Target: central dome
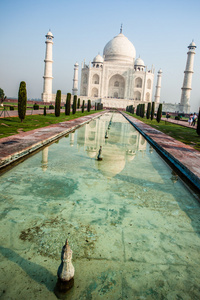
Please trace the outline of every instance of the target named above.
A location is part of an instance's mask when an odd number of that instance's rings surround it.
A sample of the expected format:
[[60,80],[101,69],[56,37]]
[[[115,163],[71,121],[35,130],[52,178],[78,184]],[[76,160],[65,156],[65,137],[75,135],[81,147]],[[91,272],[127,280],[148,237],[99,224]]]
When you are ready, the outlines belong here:
[[133,45],[128,39],[129,38],[125,37],[122,33],[118,34],[118,35],[108,42],[104,48],[103,54],[105,57],[105,61],[115,60],[124,61],[128,62],[133,63],[136,55],[135,47]]

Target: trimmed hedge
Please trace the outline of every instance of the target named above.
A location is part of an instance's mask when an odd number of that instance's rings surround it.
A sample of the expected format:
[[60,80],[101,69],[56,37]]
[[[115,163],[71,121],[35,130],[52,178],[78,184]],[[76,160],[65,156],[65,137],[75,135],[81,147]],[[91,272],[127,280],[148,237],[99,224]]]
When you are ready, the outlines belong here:
[[18,95],[18,115],[22,123],[24,119],[25,119],[27,103],[27,97],[26,84],[23,80],[20,84]]

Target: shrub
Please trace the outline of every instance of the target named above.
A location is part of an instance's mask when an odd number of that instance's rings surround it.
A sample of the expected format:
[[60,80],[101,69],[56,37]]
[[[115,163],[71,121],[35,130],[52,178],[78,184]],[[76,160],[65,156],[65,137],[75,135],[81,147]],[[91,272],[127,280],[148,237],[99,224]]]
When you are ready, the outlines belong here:
[[33,106],[34,111],[35,110],[39,110],[39,105],[35,103]]
[[143,119],[144,118],[145,110],[145,104],[141,104],[141,110],[140,115]]
[[95,101],[95,112],[97,109],[97,103]]
[[177,115],[181,118],[185,116],[185,114],[184,113],[180,113]]
[[43,113],[45,117],[46,115],[46,106],[44,106],[44,110]]
[[80,106],[80,98],[78,98],[78,102],[77,107],[79,110]]
[[155,111],[155,102],[152,102],[151,115],[151,120],[153,120]]
[[150,118],[151,108],[151,104],[149,101],[147,108],[146,118],[149,119]]
[[175,116],[175,120],[180,120],[181,119],[180,116]]
[[91,106],[91,100],[88,100],[87,107],[87,111],[90,112]]
[[10,106],[10,111],[13,110],[14,110],[14,106]]
[[72,113],[75,114],[76,113],[77,103],[77,95],[74,95],[73,104],[72,109]]
[[27,101],[27,97],[26,84],[23,80],[20,84],[18,95],[18,114],[21,121],[22,123],[25,118],[26,112]]
[[70,115],[71,100],[71,93],[67,93],[66,103],[65,108],[65,115]]
[[82,105],[82,114],[84,112],[85,102],[85,100],[83,100]]
[[55,102],[55,116],[58,117],[60,116],[60,111],[61,97],[61,90],[57,90]]
[[160,122],[162,115],[162,104],[159,104],[158,111],[157,110],[157,115],[156,119],[158,123]]
[[54,105],[50,104],[52,105],[49,105],[49,109],[54,109]]

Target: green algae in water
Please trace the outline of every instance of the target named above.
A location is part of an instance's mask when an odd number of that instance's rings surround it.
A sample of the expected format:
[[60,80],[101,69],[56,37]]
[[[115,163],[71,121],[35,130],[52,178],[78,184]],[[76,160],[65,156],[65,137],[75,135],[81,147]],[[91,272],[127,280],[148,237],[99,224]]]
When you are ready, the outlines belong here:
[[[73,263],[75,267],[75,280],[73,289],[67,294],[67,299],[198,299],[200,295],[198,284],[200,278],[199,259],[200,206],[189,190],[181,182],[178,177],[157,154],[141,135],[119,114],[114,114],[107,139],[105,141],[105,132],[113,114],[106,115],[89,123],[70,134],[68,138],[64,138],[28,159],[0,177],[1,187],[1,213],[0,217],[1,231],[1,265],[2,299],[57,299],[53,292],[57,280],[56,275],[60,260],[60,255],[63,244],[68,237],[73,253]],[[100,146],[102,146],[103,161],[99,162],[96,159]]]

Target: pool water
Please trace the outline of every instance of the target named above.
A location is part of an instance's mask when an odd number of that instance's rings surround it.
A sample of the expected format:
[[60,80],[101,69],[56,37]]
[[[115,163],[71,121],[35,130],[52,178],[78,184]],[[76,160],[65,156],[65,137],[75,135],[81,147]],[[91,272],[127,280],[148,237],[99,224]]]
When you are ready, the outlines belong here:
[[[200,205],[192,193],[139,133],[128,122],[123,116],[117,113],[108,113],[89,123],[21,163],[0,177],[1,201],[1,213],[0,217],[1,235],[0,255],[1,259],[1,286],[0,295],[1,299],[56,299],[54,292],[62,247],[67,237],[73,253],[73,264],[75,268],[74,286],[68,293],[65,299],[200,299],[200,258],[199,254],[200,244]],[[96,160],[101,145],[103,161]],[[109,130],[108,125],[112,118],[112,123]],[[104,138],[107,129],[108,139]]]

